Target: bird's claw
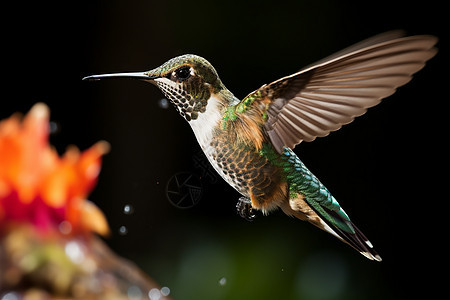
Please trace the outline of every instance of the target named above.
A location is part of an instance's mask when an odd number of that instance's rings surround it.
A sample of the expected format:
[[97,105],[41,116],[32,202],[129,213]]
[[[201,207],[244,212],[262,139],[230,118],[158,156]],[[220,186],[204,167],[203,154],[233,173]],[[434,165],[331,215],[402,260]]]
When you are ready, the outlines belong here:
[[240,216],[248,221],[252,221],[256,216],[256,215],[253,211],[252,205],[250,199],[245,197],[240,197],[239,200],[236,205],[237,212]]

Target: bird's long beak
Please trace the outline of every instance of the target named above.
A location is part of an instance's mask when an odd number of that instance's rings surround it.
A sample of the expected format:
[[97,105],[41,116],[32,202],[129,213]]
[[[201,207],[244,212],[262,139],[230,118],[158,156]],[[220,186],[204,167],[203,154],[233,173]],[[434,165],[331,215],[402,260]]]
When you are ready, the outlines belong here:
[[82,79],[83,80],[87,80],[91,81],[104,79],[115,78],[121,78],[138,79],[140,80],[151,81],[159,77],[160,76],[150,72],[132,72],[130,73],[120,73],[104,74],[87,76]]

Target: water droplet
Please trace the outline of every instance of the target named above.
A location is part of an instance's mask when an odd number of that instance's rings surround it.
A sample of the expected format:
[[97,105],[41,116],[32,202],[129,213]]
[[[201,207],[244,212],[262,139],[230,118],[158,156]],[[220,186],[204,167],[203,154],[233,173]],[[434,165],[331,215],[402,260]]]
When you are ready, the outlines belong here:
[[163,98],[159,100],[158,104],[160,108],[167,109],[169,106],[169,101],[165,98]]
[[120,226],[119,230],[119,234],[122,235],[126,235],[128,232],[128,228],[127,230],[126,226],[122,226],[124,225]]
[[156,288],[152,288],[149,292],[148,295],[150,299],[151,300],[159,300],[161,298],[161,294],[160,290]]
[[65,252],[67,256],[68,257],[75,263],[79,264],[80,263],[83,261],[85,256],[81,245],[78,242],[74,241],[69,241],[65,246]]
[[54,121],[50,121],[49,124],[49,128],[50,134],[56,134],[60,132],[60,126],[58,122]]
[[222,286],[226,285],[227,279],[224,277],[223,277],[219,280],[219,284]]
[[132,205],[128,204],[126,204],[123,209],[124,214],[130,215],[131,214],[134,212],[134,209]]
[[63,221],[59,224],[58,228],[61,233],[65,235],[70,234],[72,230],[72,226],[70,222],[68,221]]
[[162,287],[160,292],[162,292],[160,293],[164,296],[168,296],[170,293],[170,288],[166,287]]

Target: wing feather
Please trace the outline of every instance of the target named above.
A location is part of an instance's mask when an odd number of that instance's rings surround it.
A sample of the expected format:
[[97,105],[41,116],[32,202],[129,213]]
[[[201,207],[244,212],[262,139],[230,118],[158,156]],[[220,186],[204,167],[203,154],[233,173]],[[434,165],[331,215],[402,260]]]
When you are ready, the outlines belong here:
[[438,39],[432,36],[421,36],[401,37],[399,32],[389,32],[364,41],[316,63],[294,74],[287,76],[262,87],[245,98],[254,97],[258,93],[264,99],[270,98],[270,104],[267,110],[268,119],[264,126],[265,130],[276,149],[280,151],[285,147],[291,148],[303,141],[312,141],[317,137],[323,137],[349,123],[356,117],[364,114],[367,110],[395,92],[396,88],[410,81],[414,73],[423,68],[425,62],[434,56],[437,51],[434,47]]
[[327,124],[321,119],[317,119],[317,115],[309,113],[307,110],[303,111],[299,111],[293,107],[286,110],[286,114],[292,122],[299,130],[303,128],[308,134],[312,135],[316,134],[320,134],[321,132],[326,133],[327,128],[323,125]]

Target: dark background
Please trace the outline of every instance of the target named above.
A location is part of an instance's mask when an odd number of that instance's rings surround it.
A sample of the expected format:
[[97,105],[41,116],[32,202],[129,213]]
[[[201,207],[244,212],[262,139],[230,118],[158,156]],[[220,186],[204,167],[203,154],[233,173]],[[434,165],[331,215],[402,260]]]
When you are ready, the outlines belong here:
[[[113,150],[105,157],[98,186],[90,197],[107,215],[113,234],[107,241],[116,252],[134,261],[163,286],[168,286],[174,299],[406,299],[422,293],[438,292],[441,283],[436,280],[447,262],[446,238],[449,233],[440,213],[448,209],[446,145],[442,144],[448,135],[446,114],[448,98],[446,91],[448,59],[448,23],[443,1],[328,1],[182,1],[60,1],[2,4],[2,22],[3,78],[0,117],[5,118],[17,111],[26,112],[36,101],[49,104],[57,129],[50,141],[61,154],[70,143],[84,150],[100,139],[111,143]],[[202,178],[202,196],[200,202],[190,209],[177,209],[167,200],[165,189],[171,177],[182,171],[200,175],[204,170],[197,163],[206,161],[187,123],[171,108],[160,107],[161,94],[154,86],[138,81],[115,81],[85,82],[80,79],[91,74],[148,70],[179,54],[192,53],[205,57],[213,64],[228,88],[240,99],[262,85],[289,74],[332,53],[372,35],[393,29],[404,29],[410,34],[433,34],[440,38],[438,55],[407,85],[363,116],[328,137],[299,145],[295,150],[303,161],[321,180],[370,239],[384,259],[382,263],[371,262],[344,244],[310,225],[277,213],[248,222],[236,216],[234,207],[239,195],[220,178]],[[132,214],[124,213],[124,205],[132,205]]]

